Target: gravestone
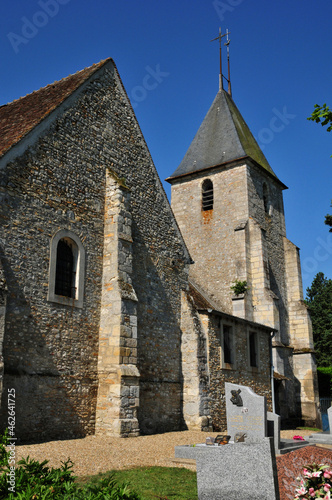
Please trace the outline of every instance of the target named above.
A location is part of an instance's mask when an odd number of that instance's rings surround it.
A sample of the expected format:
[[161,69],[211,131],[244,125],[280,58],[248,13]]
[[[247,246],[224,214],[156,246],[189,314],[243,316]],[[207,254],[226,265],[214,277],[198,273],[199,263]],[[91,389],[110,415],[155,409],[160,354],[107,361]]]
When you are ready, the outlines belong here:
[[255,394],[249,387],[225,382],[226,409],[227,427],[227,431],[233,441],[236,433],[243,432],[246,434],[246,441],[253,442],[264,439],[267,435],[267,420],[266,397]]
[[310,443],[319,444],[323,443],[325,444],[332,445],[332,405],[331,407],[327,409],[327,418],[329,425],[329,431],[328,429],[322,432],[313,434],[309,436],[308,440]]
[[267,412],[267,436],[269,437],[273,437],[274,441],[275,450],[277,454],[278,454],[281,447],[280,438],[281,421],[281,417],[278,415],[272,412]]
[[272,438],[265,438],[254,443],[244,442],[229,444],[222,446],[197,445],[193,446],[175,446],[175,457],[179,458],[196,460],[197,470],[197,484],[199,500],[235,500],[242,499],[269,500],[279,500],[278,478]]

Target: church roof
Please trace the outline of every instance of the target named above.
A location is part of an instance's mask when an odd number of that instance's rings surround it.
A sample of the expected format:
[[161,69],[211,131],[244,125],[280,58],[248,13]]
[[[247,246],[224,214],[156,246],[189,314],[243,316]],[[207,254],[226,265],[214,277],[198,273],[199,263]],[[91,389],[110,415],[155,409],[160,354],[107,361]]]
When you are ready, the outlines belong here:
[[189,290],[188,292],[193,301],[194,304],[197,309],[215,310],[218,308],[215,304],[211,299],[192,279],[193,278],[189,278]]
[[248,157],[252,159],[270,174],[277,179],[277,177],[273,171],[251,132],[244,120],[230,95],[225,90],[220,90],[217,94],[211,106],[189,148],[178,168],[175,171],[167,180],[171,182],[178,177],[190,174],[224,164],[239,159]]
[[110,60],[109,58],[82,70],[59,81],[57,81],[21,98],[0,107],[0,157],[13,146],[17,143],[54,110],[95,72]]

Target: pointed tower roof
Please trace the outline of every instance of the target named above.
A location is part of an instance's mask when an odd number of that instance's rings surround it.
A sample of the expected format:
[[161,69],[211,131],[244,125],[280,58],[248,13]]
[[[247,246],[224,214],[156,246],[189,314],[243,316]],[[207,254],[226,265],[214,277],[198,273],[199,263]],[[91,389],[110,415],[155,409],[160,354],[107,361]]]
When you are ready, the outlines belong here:
[[257,164],[271,175],[277,180],[279,180],[269,164],[246,123],[241,115],[232,98],[227,92],[221,89],[217,94],[210,108],[180,165],[170,177],[165,180],[172,182],[173,179],[221,165],[225,164],[238,159],[250,158]]

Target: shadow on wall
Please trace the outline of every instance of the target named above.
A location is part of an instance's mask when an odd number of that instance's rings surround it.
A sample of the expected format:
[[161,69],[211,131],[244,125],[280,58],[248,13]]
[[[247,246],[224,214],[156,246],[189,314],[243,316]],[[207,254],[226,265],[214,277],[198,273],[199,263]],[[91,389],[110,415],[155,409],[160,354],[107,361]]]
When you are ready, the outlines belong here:
[[133,220],[133,237],[135,244],[133,248],[134,268],[133,283],[138,299],[138,367],[140,374],[140,402],[138,417],[141,434],[152,434],[182,430],[184,426],[182,407],[182,394],[183,386],[181,368],[181,332],[180,328],[181,300],[179,281],[179,275],[182,271],[184,264],[182,260],[169,258],[167,249],[162,249],[137,243],[144,241],[137,224]]
[[[37,303],[33,301],[33,295],[26,299],[21,283],[17,282],[8,261],[1,252],[5,275],[9,291],[7,304],[4,343],[4,379],[0,418],[1,432],[8,426],[8,390],[15,389],[15,436],[19,443],[36,443],[49,440],[78,438],[94,432],[94,422],[97,387],[96,361],[92,376],[86,376],[78,371],[81,349],[76,349],[72,346],[79,337],[79,331],[75,330],[75,322],[72,317],[80,313],[67,306],[58,306],[54,304],[47,304],[51,312],[46,322],[42,319],[45,312],[45,303],[42,311],[38,311]],[[52,339],[57,336],[58,343],[52,345]],[[67,336],[62,336],[65,328]],[[55,348],[61,344],[60,351]],[[46,329],[50,334],[45,334]]]

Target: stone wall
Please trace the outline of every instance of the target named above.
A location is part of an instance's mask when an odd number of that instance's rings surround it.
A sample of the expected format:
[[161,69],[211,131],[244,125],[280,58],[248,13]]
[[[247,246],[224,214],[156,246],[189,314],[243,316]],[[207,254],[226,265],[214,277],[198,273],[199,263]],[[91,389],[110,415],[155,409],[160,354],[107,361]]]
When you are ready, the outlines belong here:
[[[261,169],[249,163],[248,174],[249,213],[254,222],[251,226],[252,273],[254,321],[272,326],[278,330],[276,338],[288,346],[290,342],[288,316],[288,303],[285,267],[285,257],[283,241],[285,234],[285,222],[282,193],[282,187],[278,181],[269,176]],[[257,259],[258,266],[255,271],[255,259]],[[255,251],[255,245],[260,245],[259,250]],[[266,198],[264,203],[264,194]]]
[[[248,220],[248,206],[246,176],[247,165],[231,165],[222,169],[217,169],[210,172],[185,177],[176,181],[172,181],[172,207],[177,221],[194,262],[190,269],[190,275],[225,312],[232,314],[233,310],[231,285],[235,279],[246,279],[246,272],[245,247],[238,237],[235,230],[240,225]],[[214,201],[213,210],[202,211],[202,185],[205,179],[213,180]]]
[[[184,302],[182,328],[183,332],[182,339],[183,381],[183,414],[185,422],[187,428],[204,430],[227,431],[225,391],[225,382],[230,382],[248,386],[258,394],[266,396],[269,410],[272,409],[270,350],[270,338],[271,330],[237,318],[214,311],[208,312],[198,311],[192,305],[190,298],[186,294]],[[222,352],[223,348],[221,330],[223,324],[231,326],[233,338],[234,362],[231,366],[223,365]],[[258,368],[249,367],[249,353],[248,336],[249,332],[255,332],[258,336]]]
[[[289,336],[287,318],[287,303],[283,238],[285,230],[281,184],[249,161],[246,165],[239,162],[225,167],[204,172],[172,181],[172,208],[194,261],[190,273],[194,280],[202,286],[223,311],[278,329],[278,337],[284,342],[289,342]],[[202,184],[206,178],[213,182],[214,199],[213,210],[202,211]],[[231,286],[235,280],[248,281],[248,290],[243,305],[232,301]],[[267,210],[265,210],[263,196],[264,184],[268,193]]]
[[[313,408],[317,406],[317,395],[314,368],[310,391],[307,371],[305,384],[296,368],[300,364],[292,358],[294,349],[312,350],[312,339],[310,335],[310,319],[303,303],[300,267],[292,245],[286,238],[282,191],[285,187],[280,181],[250,160],[245,163],[241,160],[225,165],[171,180],[172,186],[172,207],[189,250],[195,262],[189,272],[194,281],[207,292],[221,311],[257,323],[269,326],[276,331],[274,341],[274,363],[281,378],[277,383],[280,396],[278,406],[284,418],[298,416],[301,402],[308,408],[308,400],[312,400]],[[213,182],[213,210],[202,210],[202,184],[207,178]],[[244,295],[234,296],[230,288],[235,280],[247,281],[248,289]]]
[[[211,414],[214,431],[226,431],[226,412],[225,389],[225,382],[229,382],[247,386],[251,388],[254,392],[267,398],[268,411],[272,411],[271,388],[270,341],[270,330],[228,316],[212,314],[209,317],[209,323],[208,327],[209,335],[209,358]],[[235,358],[233,366],[229,368],[222,368],[221,361],[221,340],[220,330],[223,323],[232,326],[235,345]],[[248,337],[249,331],[257,333],[258,339],[258,354],[259,360],[257,369],[249,366],[249,352]]]
[[[105,382],[112,386],[114,379],[104,377],[108,361],[101,350],[98,376],[99,332],[103,343],[103,319],[114,312],[120,329],[110,343],[110,351],[117,357],[119,388],[116,394],[115,414],[111,418],[99,413],[98,428],[103,432],[137,432],[137,426],[126,426],[126,420],[135,420],[138,409],[138,372],[140,376],[139,426],[144,433],[179,429],[181,424],[180,315],[181,289],[186,287],[189,257],[137,122],[114,66],[110,61],[100,69],[24,139],[0,160],[0,221],[2,228],[0,248],[8,290],[4,346],[5,370],[5,389],[15,387],[17,396],[17,435],[26,440],[53,439],[86,435],[95,431],[95,424],[98,382],[101,394],[110,394]],[[82,309],[47,301],[49,274],[50,242],[55,233],[64,228],[73,232],[80,238],[85,250],[84,299]],[[108,312],[100,308],[107,284],[104,239],[105,195],[107,211],[109,194],[105,190],[108,167],[130,191],[130,202],[124,210],[132,215],[116,214],[118,239],[128,252],[118,252],[119,259],[125,258],[117,268],[117,284],[131,285],[137,296],[137,303],[127,296],[111,304],[103,302]],[[110,420],[114,417],[122,421],[111,431]],[[126,234],[130,224],[132,243],[121,236]],[[5,420],[6,407],[3,400],[2,425]],[[137,368],[131,370],[121,369],[128,364]]]
[[[55,123],[49,132],[41,136],[34,147],[30,147],[14,161],[6,165],[3,157],[0,172],[1,200],[0,217],[2,229],[0,249],[8,290],[8,294],[3,352],[5,368],[1,423],[4,427],[6,420],[6,389],[16,388],[16,434],[22,440],[36,440],[77,437],[94,432],[95,403],[98,384],[97,373],[98,340],[100,307],[100,291],[102,270],[104,183],[104,172],[95,165],[88,164],[85,156],[79,157],[72,120],[67,119],[67,125]],[[52,237],[63,228],[71,231],[81,239],[86,253],[86,266],[84,276],[85,299],[83,308],[60,305],[47,300],[49,277],[50,246]]]

